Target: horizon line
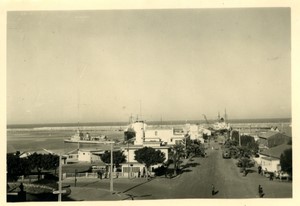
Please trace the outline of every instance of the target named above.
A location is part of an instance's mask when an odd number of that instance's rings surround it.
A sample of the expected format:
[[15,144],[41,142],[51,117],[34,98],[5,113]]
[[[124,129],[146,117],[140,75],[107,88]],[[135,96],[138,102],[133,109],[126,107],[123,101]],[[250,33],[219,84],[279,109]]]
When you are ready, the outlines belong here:
[[[5,124],[8,126],[23,125],[43,125],[47,124],[48,125],[67,124],[99,124],[118,123],[128,123],[128,121],[101,121],[97,122],[95,121],[93,122],[87,121],[85,122],[55,122],[57,123],[52,122],[46,123],[47,122],[41,123],[9,123]],[[192,122],[196,121],[205,122],[205,120],[199,119],[192,119],[186,120],[182,119],[178,119],[176,120],[148,120],[150,121],[145,120],[141,120],[139,121],[150,122],[190,122],[188,121]],[[227,120],[227,122],[239,120],[266,120],[271,119],[269,120],[282,119],[288,119],[292,120],[292,117],[277,117],[275,118],[233,118],[229,120]],[[219,119],[207,119],[210,121],[214,121]]]

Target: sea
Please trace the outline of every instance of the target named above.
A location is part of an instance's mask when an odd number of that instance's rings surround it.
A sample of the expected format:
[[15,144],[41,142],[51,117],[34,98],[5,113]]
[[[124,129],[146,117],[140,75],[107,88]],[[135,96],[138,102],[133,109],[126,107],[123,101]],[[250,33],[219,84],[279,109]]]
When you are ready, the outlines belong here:
[[[71,143],[65,143],[64,140],[74,135],[78,128],[84,133],[88,132],[93,136],[107,135],[108,139],[121,143],[124,139],[124,131],[127,127],[129,123],[127,122],[94,122],[90,123],[61,123],[39,124],[15,124],[7,125],[7,153],[19,151],[22,152],[38,152],[48,150],[56,153],[65,154],[78,148],[88,148],[109,150],[109,145],[98,144],[94,145]],[[236,125],[264,125],[276,127],[283,129],[289,133],[291,133],[291,126],[292,118],[275,118],[271,119],[234,119],[226,121],[233,126]],[[208,124],[202,120],[176,120],[174,121],[146,121],[147,125],[151,127],[162,126],[183,126],[187,123],[192,124]],[[115,147],[122,147],[122,144],[116,144]],[[215,120],[210,121],[214,122]]]

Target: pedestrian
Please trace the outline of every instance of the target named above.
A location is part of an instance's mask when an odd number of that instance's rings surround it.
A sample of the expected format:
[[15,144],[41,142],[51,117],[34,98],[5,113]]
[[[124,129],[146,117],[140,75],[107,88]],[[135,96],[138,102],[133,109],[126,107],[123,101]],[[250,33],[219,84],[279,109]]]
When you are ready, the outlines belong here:
[[260,166],[258,166],[258,174],[261,174],[262,167]]
[[247,171],[244,167],[244,171],[243,172],[245,177],[247,175]]
[[140,169],[138,172],[138,178],[140,178],[141,174]]
[[258,188],[259,197],[262,198],[264,196],[263,189],[261,185],[259,185]]
[[22,182],[19,187],[21,192],[25,191],[24,190],[24,187]]
[[212,185],[212,196],[216,195],[215,194],[215,188],[213,184]]
[[270,179],[268,180],[272,181],[273,179],[274,174],[272,173],[271,172],[269,177]]
[[99,172],[100,177],[101,181],[102,179],[103,174],[102,171]]

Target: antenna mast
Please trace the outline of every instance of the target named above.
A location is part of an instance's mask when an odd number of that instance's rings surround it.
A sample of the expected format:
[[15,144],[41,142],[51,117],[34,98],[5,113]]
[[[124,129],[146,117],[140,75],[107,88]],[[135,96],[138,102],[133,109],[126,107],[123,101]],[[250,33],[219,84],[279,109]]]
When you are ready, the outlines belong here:
[[142,118],[142,113],[141,100],[139,101],[140,105],[140,116],[139,114],[141,120]]

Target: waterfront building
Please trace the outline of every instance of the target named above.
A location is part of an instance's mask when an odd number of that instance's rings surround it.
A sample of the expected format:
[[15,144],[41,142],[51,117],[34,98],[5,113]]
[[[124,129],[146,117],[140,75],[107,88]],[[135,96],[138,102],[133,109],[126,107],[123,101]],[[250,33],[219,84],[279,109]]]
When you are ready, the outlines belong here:
[[284,144],[277,146],[267,149],[264,150],[259,152],[260,157],[258,158],[257,163],[262,166],[262,171],[265,173],[276,173],[281,171],[280,159],[281,153],[282,155],[285,150],[292,148],[292,146],[291,145]]
[[[125,146],[121,149],[126,157],[127,162],[122,164],[122,168],[123,176],[133,177],[133,176],[137,177],[139,173],[142,174],[145,172],[145,165],[138,163],[135,159],[135,151],[144,147],[151,147],[164,153],[167,161],[168,159],[168,154],[170,147],[176,144],[179,144],[183,142],[185,138],[185,133],[183,129],[179,128],[160,127],[158,128],[148,128],[146,123],[142,121],[136,121],[128,127],[127,131],[132,130],[135,132],[135,137],[133,145],[129,145]],[[151,172],[156,168],[161,166],[163,164],[159,164],[151,167]]]
[[105,153],[104,152],[102,149],[90,149],[86,148],[88,149],[79,149],[78,152],[78,161],[81,162],[85,162],[92,163],[97,161],[101,161],[101,155]]
[[269,131],[265,132],[262,132],[258,134],[258,138],[259,147],[262,148],[266,147],[269,148],[274,147],[280,145],[289,143],[292,139],[291,137],[284,134],[280,132],[274,131]]

